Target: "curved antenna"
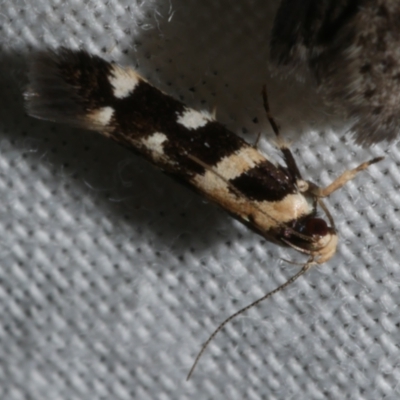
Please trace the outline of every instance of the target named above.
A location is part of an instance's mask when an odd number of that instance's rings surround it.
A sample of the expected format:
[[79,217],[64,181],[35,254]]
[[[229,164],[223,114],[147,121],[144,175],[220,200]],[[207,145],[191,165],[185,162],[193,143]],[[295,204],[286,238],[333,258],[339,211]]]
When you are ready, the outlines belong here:
[[283,238],[281,238],[282,242],[286,244],[288,247],[292,248],[301,253],[306,254],[312,256],[315,251],[316,250],[313,250],[302,248],[298,246],[297,246],[289,241]]
[[272,115],[269,104],[268,98],[267,89],[266,85],[263,85],[262,92],[263,104],[266,115],[269,122],[274,132],[277,139],[277,147],[281,150],[284,160],[289,171],[293,172],[293,177],[297,179],[302,179],[302,176],[295,160],[291,151],[281,137],[279,127]]
[[233,314],[223,321],[214,331],[209,337],[202,347],[197,356],[187,376],[186,380],[188,381],[191,377],[199,361],[206,349],[210,343],[214,338],[225,326],[228,323],[239,315],[243,313],[282,290],[291,284],[304,274],[315,264],[311,258],[303,267],[299,272],[291,277],[284,283],[275,289],[248,305]]
[[[232,183],[219,173],[211,166],[201,160],[197,157],[189,154],[187,154],[187,157],[201,166],[208,171],[212,172],[214,174],[220,179],[235,193],[240,196],[246,197],[245,193],[244,193],[231,184]],[[275,223],[277,226],[281,224],[286,226],[286,229],[292,234],[300,239],[305,241],[312,242],[313,240],[311,236],[303,234],[294,230],[293,228],[289,227],[286,223],[282,223],[278,220],[269,215],[263,210],[261,208],[256,202],[250,202],[255,209]],[[313,192],[312,194],[317,197]],[[291,245],[288,246],[292,247]]]
[[318,201],[318,203],[321,208],[324,212],[328,219],[330,223],[332,228],[335,230],[336,230],[335,224],[332,216],[328,208],[325,203],[324,203],[320,197],[317,197]]

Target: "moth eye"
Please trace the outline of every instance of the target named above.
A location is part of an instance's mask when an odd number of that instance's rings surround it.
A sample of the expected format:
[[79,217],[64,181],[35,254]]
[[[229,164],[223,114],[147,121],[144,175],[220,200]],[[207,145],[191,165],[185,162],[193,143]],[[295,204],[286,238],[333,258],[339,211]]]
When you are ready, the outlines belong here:
[[328,228],[327,224],[324,219],[318,218],[312,218],[308,219],[305,225],[305,231],[304,233],[311,236],[311,235],[315,235],[324,236],[328,234]]

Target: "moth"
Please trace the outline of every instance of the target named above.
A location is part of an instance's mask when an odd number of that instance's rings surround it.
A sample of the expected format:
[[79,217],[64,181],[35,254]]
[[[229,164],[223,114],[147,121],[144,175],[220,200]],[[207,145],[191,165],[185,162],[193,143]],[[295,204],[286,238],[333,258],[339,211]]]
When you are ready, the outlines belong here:
[[[270,113],[266,90],[263,90],[264,107],[276,136],[285,166],[277,163],[219,123],[208,113],[193,110],[149,84],[134,69],[113,64],[86,52],[62,49],[57,52],[39,53],[32,61],[29,74],[30,84],[25,94],[27,113],[34,117],[97,131],[124,146],[140,154],[167,174],[191,187],[269,241],[292,248],[309,257],[301,270],[276,289],[234,314],[221,324],[202,348],[189,374],[189,378],[200,357],[211,340],[230,320],[291,284],[314,265],[326,262],[335,254],[338,240],[333,220],[322,199],[341,187],[358,173],[381,159],[376,158],[344,173],[326,188],[320,188],[308,180],[304,180],[289,148],[280,137],[278,127]],[[322,211],[326,216],[328,222],[318,214]]]
[[297,75],[300,79],[310,75],[315,81],[319,90],[328,103],[334,106],[352,121],[350,132],[356,143],[367,146],[383,141],[389,142],[397,138],[400,128],[400,2],[396,0],[282,0],[274,21],[270,44],[270,59],[276,70]]

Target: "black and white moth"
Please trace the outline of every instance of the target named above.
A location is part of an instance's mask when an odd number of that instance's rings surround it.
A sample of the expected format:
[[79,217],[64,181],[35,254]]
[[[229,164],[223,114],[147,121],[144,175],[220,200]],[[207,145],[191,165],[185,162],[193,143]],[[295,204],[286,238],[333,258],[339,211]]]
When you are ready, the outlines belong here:
[[272,31],[270,47],[271,62],[280,70],[295,74],[301,78],[309,74],[315,78],[319,90],[328,102],[353,121],[350,131],[356,142],[365,146],[384,141],[393,141],[400,133],[400,0],[281,0]]
[[[190,371],[190,375],[207,345],[224,325],[236,316],[294,282],[313,265],[324,263],[335,254],[338,240],[333,221],[322,199],[342,186],[359,172],[378,160],[372,160],[344,173],[326,188],[319,188],[312,183],[303,179],[290,150],[278,137],[278,142],[286,165],[277,164],[255,148],[214,120],[209,114],[193,110],[152,86],[132,69],[119,66],[85,52],[62,49],[56,53],[50,52],[38,54],[31,63],[29,88],[25,94],[27,111],[32,116],[97,131],[138,153],[176,179],[189,185],[201,194],[227,211],[231,215],[268,240],[283,246],[288,246],[308,256],[308,260],[299,272],[278,288],[231,316],[220,325],[203,347]],[[264,105],[274,131],[278,136],[278,127],[269,113],[266,91],[264,89]],[[319,205],[328,218],[329,224],[316,213]]]

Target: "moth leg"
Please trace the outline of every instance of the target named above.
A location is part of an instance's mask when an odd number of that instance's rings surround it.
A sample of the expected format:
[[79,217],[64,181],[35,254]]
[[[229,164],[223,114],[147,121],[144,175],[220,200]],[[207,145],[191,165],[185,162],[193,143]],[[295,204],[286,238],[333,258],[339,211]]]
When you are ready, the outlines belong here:
[[280,130],[271,113],[268,100],[267,91],[266,85],[264,85],[262,91],[263,103],[266,114],[269,122],[276,136],[277,142],[277,146],[281,151],[286,164],[289,170],[292,174],[294,178],[298,179],[302,179],[302,177],[298,167],[296,163],[292,153],[288,146],[287,142],[282,139],[280,135]]
[[318,188],[316,193],[316,197],[323,198],[328,196],[334,192],[339,189],[352,179],[360,172],[366,169],[371,165],[380,161],[385,157],[378,157],[363,163],[354,169],[348,170],[343,173],[331,183],[331,184],[324,188]]

